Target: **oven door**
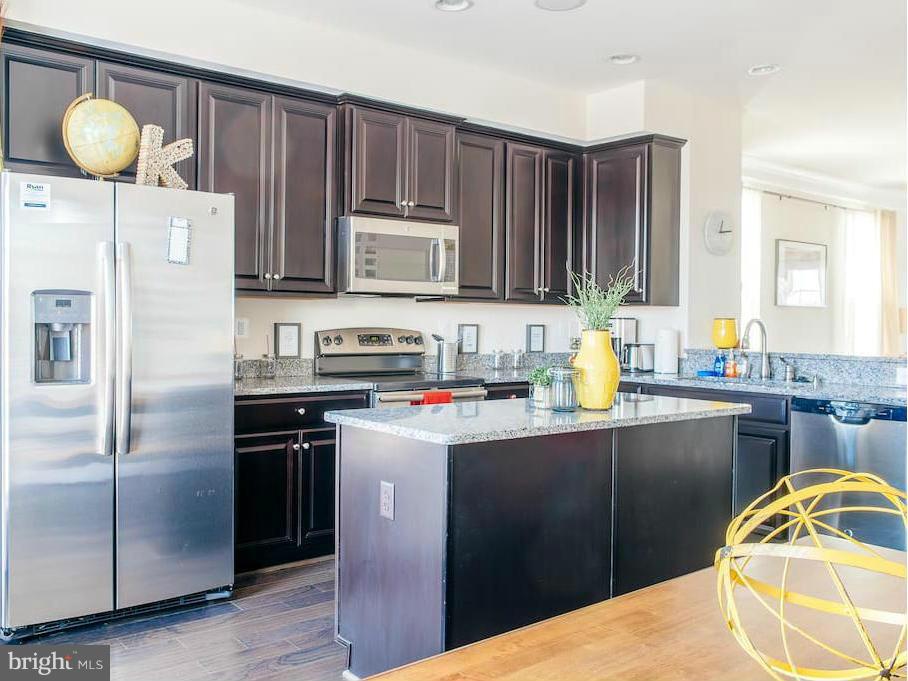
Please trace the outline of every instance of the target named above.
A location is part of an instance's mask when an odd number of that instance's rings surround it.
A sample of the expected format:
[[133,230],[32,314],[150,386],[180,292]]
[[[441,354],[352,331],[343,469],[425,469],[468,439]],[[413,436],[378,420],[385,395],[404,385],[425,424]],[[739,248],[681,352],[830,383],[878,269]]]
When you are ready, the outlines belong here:
[[[430,390],[373,392],[373,408],[388,408],[409,406],[423,399],[426,393],[445,391],[445,388],[434,388]],[[482,386],[454,388],[447,390],[452,393],[453,402],[456,403],[485,400],[488,393]]]
[[456,295],[458,291],[459,247],[459,228],[455,225],[444,225],[352,216],[340,219],[341,267],[341,288],[348,293],[391,293],[408,295]]

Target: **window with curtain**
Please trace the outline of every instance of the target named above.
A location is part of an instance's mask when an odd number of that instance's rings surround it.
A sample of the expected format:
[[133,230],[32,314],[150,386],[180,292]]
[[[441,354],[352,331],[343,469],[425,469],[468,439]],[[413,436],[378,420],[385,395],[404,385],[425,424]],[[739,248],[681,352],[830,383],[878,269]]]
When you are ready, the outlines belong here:
[[[771,347],[781,352],[810,352],[872,356],[905,354],[905,335],[901,320],[905,303],[901,287],[905,257],[899,251],[906,241],[905,224],[891,211],[852,208],[745,187],[742,193],[741,247],[741,306],[742,322],[758,317],[766,323]],[[827,255],[825,281],[815,282],[816,267],[805,269],[804,276],[812,277],[809,281],[799,282],[797,268],[786,268],[786,305],[777,305],[778,244],[787,241],[824,245]],[[803,301],[791,292],[800,288],[812,294]],[[819,298],[814,292],[820,289],[824,294]]]

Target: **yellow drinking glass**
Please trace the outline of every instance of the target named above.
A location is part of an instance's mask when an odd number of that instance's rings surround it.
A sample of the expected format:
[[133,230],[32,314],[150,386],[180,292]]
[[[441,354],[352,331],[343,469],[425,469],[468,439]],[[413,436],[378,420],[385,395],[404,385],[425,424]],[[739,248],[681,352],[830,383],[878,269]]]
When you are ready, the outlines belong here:
[[738,341],[737,327],[735,318],[725,318],[722,317],[713,319],[712,338],[715,346],[719,349],[731,349],[737,347]]

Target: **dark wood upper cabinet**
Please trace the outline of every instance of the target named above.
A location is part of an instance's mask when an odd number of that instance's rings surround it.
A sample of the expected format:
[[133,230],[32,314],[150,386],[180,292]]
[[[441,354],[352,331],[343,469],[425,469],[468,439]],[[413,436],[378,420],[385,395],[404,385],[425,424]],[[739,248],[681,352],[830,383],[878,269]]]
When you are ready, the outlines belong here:
[[539,301],[541,285],[540,276],[540,244],[542,232],[543,182],[543,164],[544,152],[541,148],[509,143],[507,147],[506,180],[506,228],[507,236],[506,299]]
[[685,141],[652,135],[637,141],[633,140],[585,154],[585,223],[583,233],[584,269],[592,273],[603,287],[622,267],[636,264],[637,274],[635,288],[627,298],[627,302],[673,306],[679,303],[680,203],[680,151]]
[[269,282],[266,278],[270,247],[266,234],[271,214],[272,96],[264,93],[203,82],[199,85],[199,190],[235,194],[235,276],[237,289],[266,290]]
[[351,198],[350,212],[403,217],[406,211],[405,201],[406,179],[406,117],[399,115],[352,106],[347,109],[351,158],[347,177]]
[[571,153],[518,144],[507,144],[507,150],[507,275],[506,299],[559,303],[568,294],[575,216],[575,183],[577,160]]
[[460,236],[459,296],[465,297],[497,299],[503,297],[504,261],[504,146],[503,140],[479,135],[458,134],[456,146],[458,207],[457,211]]
[[575,184],[577,160],[574,155],[563,152],[546,152],[544,162],[545,189],[542,253],[541,263],[542,273],[543,300],[550,302],[561,302],[567,295],[570,289],[569,269],[571,268],[575,215]]
[[454,189],[455,185],[454,156],[455,131],[453,126],[432,121],[410,118],[406,121],[408,131],[407,214],[408,218],[451,222],[454,218]]
[[455,196],[454,148],[455,128],[450,124],[349,105],[345,117],[347,153],[346,182],[349,212],[411,219],[450,222],[454,219]]
[[272,290],[325,293],[334,291],[334,232],[336,213],[335,149],[336,107],[294,98],[275,97],[273,106],[274,156],[274,214],[272,232]]
[[[163,127],[165,145],[178,139],[191,138],[195,145],[197,137],[197,105],[198,99],[197,80],[152,70],[101,61],[97,63],[98,97],[112,100],[124,106],[136,120],[140,128],[148,123]],[[180,162],[174,167],[191,189],[196,188],[196,162],[194,157]],[[121,174],[134,179],[136,166],[135,162]]]
[[94,90],[95,62],[89,58],[65,53],[8,44],[2,46],[2,81],[3,149],[6,168],[16,171],[79,177],[82,173],[69,156],[62,140],[62,118],[69,104],[78,97]]

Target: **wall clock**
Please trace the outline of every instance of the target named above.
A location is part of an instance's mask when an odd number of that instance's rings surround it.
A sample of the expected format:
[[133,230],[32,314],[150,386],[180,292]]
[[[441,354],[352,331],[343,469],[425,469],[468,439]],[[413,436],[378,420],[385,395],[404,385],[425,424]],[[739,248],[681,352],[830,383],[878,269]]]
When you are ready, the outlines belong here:
[[731,251],[734,245],[735,232],[730,215],[723,211],[714,211],[708,214],[704,226],[704,239],[707,251],[715,255],[726,255]]

